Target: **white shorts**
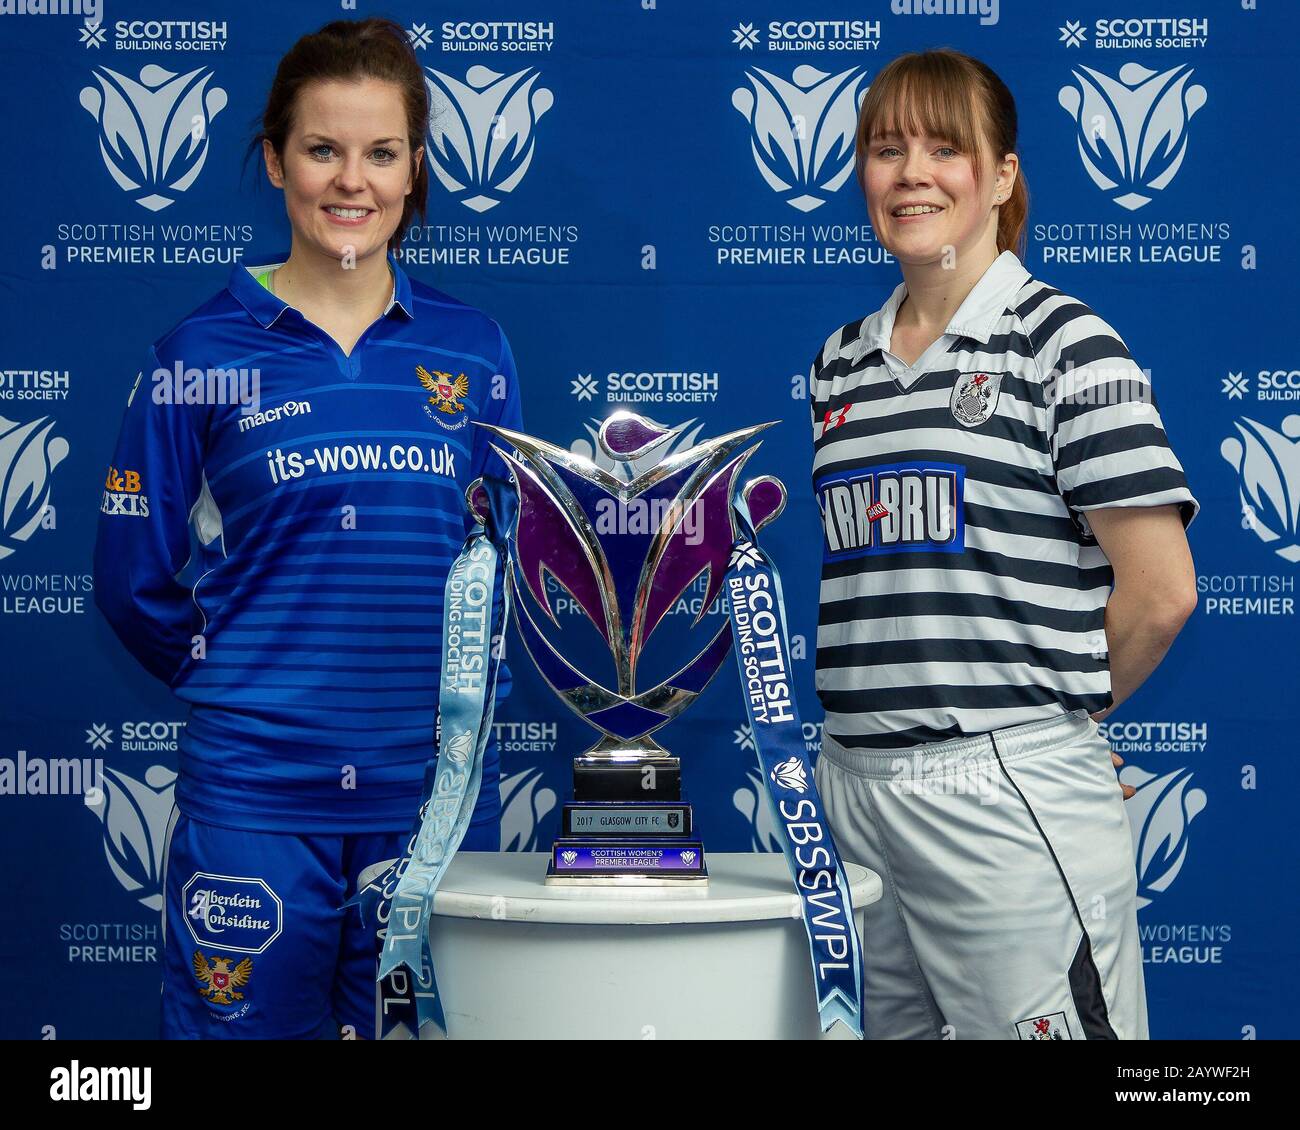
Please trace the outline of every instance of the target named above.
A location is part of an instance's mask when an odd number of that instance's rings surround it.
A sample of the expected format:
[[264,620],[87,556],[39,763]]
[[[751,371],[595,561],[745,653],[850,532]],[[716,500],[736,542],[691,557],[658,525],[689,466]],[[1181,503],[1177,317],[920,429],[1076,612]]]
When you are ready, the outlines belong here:
[[893,751],[847,749],[825,734],[815,777],[841,855],[880,874],[884,896],[865,910],[864,951],[865,1035],[871,1039],[1147,1039],[1148,1035],[1142,962],[1136,917],[1136,878],[1131,834],[1108,745],[1083,710],[983,735]]

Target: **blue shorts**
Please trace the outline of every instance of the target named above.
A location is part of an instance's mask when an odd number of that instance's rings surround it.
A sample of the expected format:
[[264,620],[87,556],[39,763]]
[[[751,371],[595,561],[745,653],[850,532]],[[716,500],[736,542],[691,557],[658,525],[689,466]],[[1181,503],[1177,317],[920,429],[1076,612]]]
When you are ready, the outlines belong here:
[[[377,941],[374,924],[364,927],[357,907],[340,908],[376,871],[372,869],[400,857],[411,831],[328,835],[243,831],[206,824],[177,812],[166,855],[164,943],[161,1034],[164,1039],[260,1039],[375,1038],[377,1025]],[[460,850],[499,850],[499,805],[491,793],[482,797]]]

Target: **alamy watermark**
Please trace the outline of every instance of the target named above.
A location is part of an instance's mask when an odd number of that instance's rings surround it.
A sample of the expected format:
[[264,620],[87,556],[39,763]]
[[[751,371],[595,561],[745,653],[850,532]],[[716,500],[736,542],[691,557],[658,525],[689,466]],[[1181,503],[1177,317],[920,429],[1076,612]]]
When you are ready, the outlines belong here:
[[152,375],[153,386],[152,395],[154,403],[164,405],[239,405],[243,414],[252,415],[258,413],[260,406],[260,369],[230,368],[188,368],[178,359],[172,367],[155,369]]
[[998,23],[1000,14],[1000,0],[891,0],[890,9],[894,15],[920,15],[936,16],[959,15],[978,16],[980,25],[993,25]]
[[702,506],[694,504],[683,505],[679,500],[664,498],[651,499],[635,498],[622,502],[613,498],[600,498],[596,504],[595,532],[600,535],[659,535],[666,523],[671,531],[683,533],[686,545],[695,546],[701,544],[704,535]]
[[1131,363],[1112,367],[1090,365],[1079,367],[1068,365],[1063,369],[1054,369],[1044,377],[1043,386],[1046,405],[1067,404],[1087,406],[1131,405],[1134,414],[1146,414],[1155,403],[1149,369],[1139,369]]
[[954,754],[944,755],[897,757],[890,762],[890,779],[904,795],[936,796],[975,795],[981,805],[997,804],[1000,795],[1001,779],[997,763],[974,756]]
[[83,16],[88,23],[95,24],[100,22],[102,15],[102,0],[0,0],[0,15],[66,16],[70,15]]
[[79,795],[84,797],[86,805],[95,805],[103,794],[104,762],[99,758],[59,758],[29,757],[26,750],[18,750],[16,758],[0,758],[0,795],[39,796],[58,796]]

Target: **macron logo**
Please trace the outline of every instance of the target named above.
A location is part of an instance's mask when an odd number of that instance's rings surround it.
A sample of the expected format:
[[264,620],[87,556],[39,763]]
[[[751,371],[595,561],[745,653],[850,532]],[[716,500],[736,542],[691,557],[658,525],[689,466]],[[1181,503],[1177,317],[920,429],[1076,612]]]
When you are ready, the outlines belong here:
[[310,402],[290,400],[280,406],[261,411],[241,414],[238,421],[238,428],[240,432],[245,432],[269,422],[273,422],[303,414],[310,414],[312,410]]

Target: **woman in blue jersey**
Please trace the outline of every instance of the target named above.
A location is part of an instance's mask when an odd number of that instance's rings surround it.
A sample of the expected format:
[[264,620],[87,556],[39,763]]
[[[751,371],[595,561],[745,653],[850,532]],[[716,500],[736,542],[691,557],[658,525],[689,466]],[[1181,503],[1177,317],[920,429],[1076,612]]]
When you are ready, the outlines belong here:
[[1166,437],[1149,382],[1115,331],[1085,304],[1032,277],[1019,260],[1028,206],[1012,95],[988,66],[950,50],[900,56],[877,75],[859,111],[858,172],[874,231],[900,264],[903,278],[883,308],[832,333],[812,366],[814,479],[824,531],[816,683],[826,716],[817,780],[842,854],[877,870],[887,890],[868,911],[864,941],[866,1029],[869,1038],[1132,1039],[1147,1036],[1131,837],[1110,751],[1096,723],[1131,695],[1158,664],[1195,605],[1194,574],[1184,529],[1198,508]]
[[[307,1038],[376,1032],[376,939],[343,903],[363,873],[401,854],[416,812],[435,728],[444,584],[467,530],[463,489],[494,460],[475,421],[520,426],[519,397],[512,354],[498,324],[479,311],[406,276],[395,254],[414,213],[425,213],[429,172],[421,159],[429,106],[421,69],[402,30],[390,21],[335,22],[298,41],[279,63],[257,138],[272,184],[282,190],[292,235],[289,252],[235,267],[225,288],[153,343],[131,394],[109,477],[95,554],[96,600],[128,649],[189,705],[166,868],[163,1036],[174,1038]],[[490,745],[467,850],[498,847],[498,762]]]

